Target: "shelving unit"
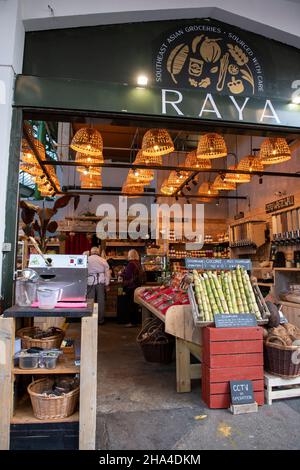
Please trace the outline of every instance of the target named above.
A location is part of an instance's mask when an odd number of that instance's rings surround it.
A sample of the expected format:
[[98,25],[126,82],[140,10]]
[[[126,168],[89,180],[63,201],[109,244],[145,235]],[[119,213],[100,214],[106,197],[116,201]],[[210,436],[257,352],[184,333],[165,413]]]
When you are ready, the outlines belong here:
[[[33,369],[23,370],[15,366],[13,361],[16,324],[16,318],[41,316],[53,318],[58,315],[57,309],[47,311],[36,309],[29,309],[26,315],[25,307],[13,307],[5,311],[4,315],[0,316],[0,351],[4,351],[0,367],[0,375],[2,379],[0,383],[0,393],[2,404],[0,415],[0,449],[9,449],[10,433],[10,425],[19,424],[34,424],[79,422],[79,449],[90,450],[95,449],[96,416],[97,363],[98,305],[89,300],[87,309],[68,309],[65,313],[66,317],[74,316],[81,319],[81,323],[72,323],[70,329],[67,329],[67,336],[76,339],[80,338],[80,366],[74,365],[75,353],[66,353],[60,358],[55,369]],[[34,417],[29,396],[27,394],[17,401],[14,396],[14,384],[17,378],[24,375],[31,376],[52,375],[56,374],[80,374],[80,386],[79,411],[67,418],[56,420],[41,420]]]
[[300,327],[300,303],[291,302],[289,301],[281,300],[280,294],[287,292],[289,289],[291,284],[300,284],[300,268],[274,268],[274,288],[276,297],[280,300],[278,300],[282,306],[282,311],[290,323]]

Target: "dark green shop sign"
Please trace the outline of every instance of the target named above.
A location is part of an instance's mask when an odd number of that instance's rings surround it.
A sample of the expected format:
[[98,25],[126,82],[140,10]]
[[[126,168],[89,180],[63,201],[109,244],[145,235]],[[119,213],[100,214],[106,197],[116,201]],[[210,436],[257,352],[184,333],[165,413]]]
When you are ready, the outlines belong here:
[[[26,33],[26,43],[23,76],[17,82],[15,100],[17,105],[115,112],[243,123],[300,128],[300,106],[291,102],[300,96],[300,50],[210,19],[191,20],[138,23]],[[145,73],[149,79],[149,87],[143,89],[135,87],[138,73]],[[75,50],[80,62],[73,60]],[[97,54],[91,52],[91,42]]]

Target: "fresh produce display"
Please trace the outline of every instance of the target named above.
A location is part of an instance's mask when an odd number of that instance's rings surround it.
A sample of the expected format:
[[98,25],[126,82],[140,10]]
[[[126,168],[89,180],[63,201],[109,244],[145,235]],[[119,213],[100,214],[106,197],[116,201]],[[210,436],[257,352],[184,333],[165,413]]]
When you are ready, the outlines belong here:
[[214,320],[214,314],[236,314],[251,313],[255,314],[257,320],[261,320],[262,318],[248,273],[243,267],[239,266],[234,270],[220,273],[208,271],[200,275],[195,269],[193,272],[194,291],[200,316],[199,320],[209,322]]
[[177,305],[184,305],[189,304],[189,299],[187,294],[184,290],[171,287],[161,287],[157,288],[148,288],[143,291],[141,295],[142,298],[158,310],[164,315],[170,306]]

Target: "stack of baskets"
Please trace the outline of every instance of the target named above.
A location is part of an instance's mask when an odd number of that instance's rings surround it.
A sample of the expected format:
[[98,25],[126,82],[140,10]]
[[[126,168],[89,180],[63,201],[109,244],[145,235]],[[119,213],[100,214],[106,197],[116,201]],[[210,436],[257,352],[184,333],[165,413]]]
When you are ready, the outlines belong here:
[[269,333],[265,340],[264,347],[264,354],[265,368],[272,374],[285,378],[294,378],[300,376],[300,330],[295,326],[288,323],[269,330]]
[[137,337],[137,341],[141,348],[144,356],[145,360],[149,362],[166,363],[171,363],[173,358],[174,342],[174,338],[170,335],[164,332],[164,323],[156,318],[149,318],[144,322],[143,327]]

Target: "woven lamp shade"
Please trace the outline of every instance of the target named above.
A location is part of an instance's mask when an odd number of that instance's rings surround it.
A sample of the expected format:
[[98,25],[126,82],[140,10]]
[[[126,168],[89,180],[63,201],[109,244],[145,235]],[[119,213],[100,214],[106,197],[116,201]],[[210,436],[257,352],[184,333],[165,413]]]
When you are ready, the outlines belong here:
[[212,159],[219,158],[223,157],[227,155],[227,148],[224,140],[222,136],[216,133],[210,133],[200,136],[197,149],[197,159]]
[[[33,151],[29,145],[26,139],[22,139],[22,145],[21,158],[24,163],[33,164],[34,164],[38,165],[38,161]],[[45,148],[43,144],[37,139],[33,139],[35,148],[37,151],[41,160],[45,160]]]
[[236,188],[236,184],[234,183],[225,181],[219,174],[215,179],[212,186],[213,188],[214,189],[218,191],[224,190],[228,191],[235,190]]
[[72,149],[83,154],[92,156],[96,157],[97,156],[102,156],[103,152],[103,142],[101,134],[97,130],[90,127],[86,127],[78,130],[75,134],[70,145]]
[[238,165],[238,169],[240,169],[246,171],[262,171],[264,170],[264,166],[261,160],[257,157],[253,155],[249,155],[243,158],[242,158]]
[[[137,169],[132,173],[134,173],[134,177],[137,178],[137,181],[144,181],[146,184],[150,182],[154,179],[154,170],[146,169]],[[148,157],[144,156],[142,150],[140,150],[137,154],[133,164],[136,165],[140,164],[145,165],[150,163],[145,161]]]
[[89,166],[90,164],[97,163],[103,163],[104,159],[102,154],[97,156],[92,156],[77,152],[75,158],[76,163],[81,163],[85,165],[76,167],[76,170],[80,173],[88,174],[87,173],[87,172],[94,175],[100,175],[101,173],[102,168],[100,167],[93,167]]
[[283,138],[267,138],[262,142],[259,156],[260,160],[264,165],[268,165],[281,163],[287,161],[291,159],[291,151],[285,139]]
[[86,175],[88,174],[96,176],[100,176],[102,168],[100,167],[87,167],[83,166],[85,167],[77,167],[76,170],[81,174]]
[[142,185],[128,185],[126,180],[122,187],[122,193],[137,194],[143,193],[144,191],[144,186]]
[[[214,189],[211,183],[207,182],[203,182],[200,186],[198,190],[198,195],[201,196],[206,197],[204,196],[209,196],[213,197],[214,196],[218,196],[219,194],[218,190]],[[210,200],[209,197],[208,200]]]
[[162,194],[169,195],[173,195],[173,194],[176,190],[177,189],[176,186],[173,186],[169,185],[168,180],[169,179],[165,179],[161,186],[160,191]]
[[185,171],[181,171],[177,172],[174,170],[172,171],[171,171],[168,178],[167,177],[167,182],[168,186],[176,188],[180,186],[185,180],[189,176],[189,172]]
[[40,192],[40,195],[43,197],[50,197],[54,195],[55,193],[55,191],[53,187],[50,187],[46,188],[38,188]]
[[[225,180],[226,182],[235,183],[249,183],[251,179],[251,177],[249,174],[231,173],[227,173],[225,176]],[[239,165],[236,166],[234,165],[228,167],[229,170],[237,170],[239,169]]]
[[101,175],[94,175],[90,174],[84,175],[86,174],[80,174],[80,178],[81,188],[85,189],[86,188],[94,188],[101,189],[102,187],[102,182]]
[[150,156],[148,157],[156,156],[160,156],[168,154],[174,152],[174,145],[170,135],[167,130],[163,129],[149,129],[145,134],[142,141],[142,151],[144,156]]
[[208,159],[198,159],[197,156],[197,151],[193,150],[186,155],[185,164],[186,168],[187,167],[202,169],[211,169],[211,161]]

